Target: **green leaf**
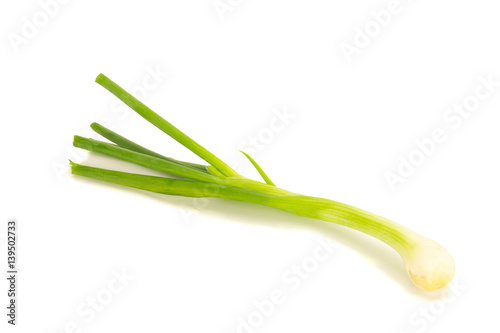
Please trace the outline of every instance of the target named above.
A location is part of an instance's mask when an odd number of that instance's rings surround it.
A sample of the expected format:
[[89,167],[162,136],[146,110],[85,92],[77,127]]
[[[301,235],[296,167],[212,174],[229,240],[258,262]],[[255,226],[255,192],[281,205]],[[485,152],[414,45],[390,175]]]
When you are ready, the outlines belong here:
[[99,74],[96,79],[96,82],[112,93],[122,101],[145,119],[168,135],[200,157],[208,163],[212,165],[225,176],[239,176],[234,170],[221,160],[199,144],[174,126],[151,109],[141,102],[103,74]]
[[217,183],[222,181],[222,179],[201,171],[166,160],[156,157],[140,153],[120,147],[116,145],[92,139],[85,138],[80,136],[75,136],[73,144],[75,147],[98,153],[119,159],[128,162],[132,163],[154,170],[190,179],[206,182],[212,182]]
[[99,124],[94,122],[90,125],[93,130],[100,135],[121,147],[127,149],[140,153],[145,154],[163,159],[172,162],[189,167],[193,168],[200,171],[207,172],[207,167],[203,165],[187,162],[177,160],[157,153],[137,144],[133,141],[129,140],[115,132],[114,132]]
[[252,164],[257,170],[265,182],[269,185],[275,186],[275,185],[265,173],[260,166],[256,163],[254,159],[246,153],[240,150],[240,152],[246,156]]

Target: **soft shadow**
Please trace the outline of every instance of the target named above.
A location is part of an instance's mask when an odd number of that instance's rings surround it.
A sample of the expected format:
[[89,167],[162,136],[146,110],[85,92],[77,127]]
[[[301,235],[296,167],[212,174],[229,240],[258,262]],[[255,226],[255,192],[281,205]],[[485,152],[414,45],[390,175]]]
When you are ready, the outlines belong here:
[[189,211],[196,211],[213,218],[229,219],[233,222],[262,227],[302,231],[327,237],[333,241],[363,257],[406,292],[416,298],[426,301],[434,301],[442,298],[448,293],[448,287],[431,292],[422,290],[413,284],[406,272],[401,258],[392,248],[380,241],[362,233],[333,223],[297,216],[290,213],[266,206],[213,198],[207,198],[208,204],[201,209],[193,207],[192,198],[172,196],[149,192],[132,188],[127,188],[123,186],[82,177],[73,177],[79,181],[87,182],[104,187],[112,188],[133,192],[137,195],[144,195],[173,207],[182,208]]

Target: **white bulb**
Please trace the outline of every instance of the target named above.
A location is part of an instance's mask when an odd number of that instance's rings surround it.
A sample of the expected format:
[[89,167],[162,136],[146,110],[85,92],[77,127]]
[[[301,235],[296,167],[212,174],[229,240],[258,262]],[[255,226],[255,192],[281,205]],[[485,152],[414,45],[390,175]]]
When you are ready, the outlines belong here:
[[410,277],[415,284],[425,290],[430,291],[441,288],[448,284],[453,278],[455,270],[455,264],[453,259],[449,253],[438,243],[432,240],[422,237],[418,242],[408,253],[404,260],[407,271]]

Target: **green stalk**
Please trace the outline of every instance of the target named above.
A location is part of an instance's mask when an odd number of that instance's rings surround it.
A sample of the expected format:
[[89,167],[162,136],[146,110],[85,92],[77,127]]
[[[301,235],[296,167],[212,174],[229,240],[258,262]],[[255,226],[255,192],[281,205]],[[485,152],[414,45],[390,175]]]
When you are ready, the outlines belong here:
[[163,172],[177,176],[206,182],[223,182],[224,180],[206,173],[169,161],[156,157],[135,152],[115,145],[100,141],[79,136],[75,136],[73,144],[76,147],[101,154],[145,167],[154,170]]
[[79,165],[72,162],[72,173],[104,181],[158,193],[181,196],[194,197],[211,197],[259,204],[268,206],[289,212],[299,216],[332,222],[358,230],[377,238],[396,249],[401,255],[405,254],[405,249],[415,245],[412,241],[414,234],[408,229],[391,221],[352,206],[331,200],[302,195],[286,191],[286,195],[266,193],[259,191],[242,187],[196,181],[172,179],[121,172]]
[[225,163],[203,147],[174,126],[160,116],[152,110],[103,74],[99,74],[96,79],[96,82],[112,93],[127,105],[152,124],[167,134],[200,157],[208,163],[212,165],[221,173],[226,176],[239,176],[236,172]]
[[100,135],[121,147],[129,150],[159,158],[178,164],[205,172],[207,172],[207,167],[203,165],[187,162],[181,161],[168,157],[162,155],[157,153],[137,144],[133,141],[129,140],[115,132],[95,122],[90,125],[93,130]]
[[158,193],[170,195],[190,197],[211,197],[246,202],[271,206],[275,196],[244,188],[232,186],[198,181],[194,181],[136,174],[85,166],[70,161],[72,174],[83,176],[94,179],[148,191]]

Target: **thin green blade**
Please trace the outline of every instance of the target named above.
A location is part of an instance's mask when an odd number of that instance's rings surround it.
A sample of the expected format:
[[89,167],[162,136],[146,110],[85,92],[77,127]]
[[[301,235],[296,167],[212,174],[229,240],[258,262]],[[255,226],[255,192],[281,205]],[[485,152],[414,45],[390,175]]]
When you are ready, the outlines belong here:
[[119,159],[128,162],[132,163],[154,170],[163,172],[181,177],[200,181],[217,183],[222,180],[218,177],[213,176],[207,173],[203,172],[156,157],[136,152],[108,143],[97,140],[85,138],[80,136],[75,136],[73,144],[75,147],[98,153]]
[[221,160],[192,139],[185,134],[159,115],[126,91],[117,84],[102,74],[99,74],[95,81],[113,94],[145,119],[167,134],[207,162],[217,168],[220,172],[226,176],[239,176],[234,170]]
[[260,166],[256,163],[254,159],[246,153],[240,150],[240,152],[246,156],[252,164],[257,170],[265,182],[269,185],[276,186],[265,173]]
[[90,125],[93,130],[100,135],[121,147],[127,149],[140,153],[152,156],[159,158],[182,165],[196,169],[204,172],[208,172],[206,166],[199,164],[181,161],[159,154],[144,147],[139,145],[132,141],[105,127],[95,122]]

